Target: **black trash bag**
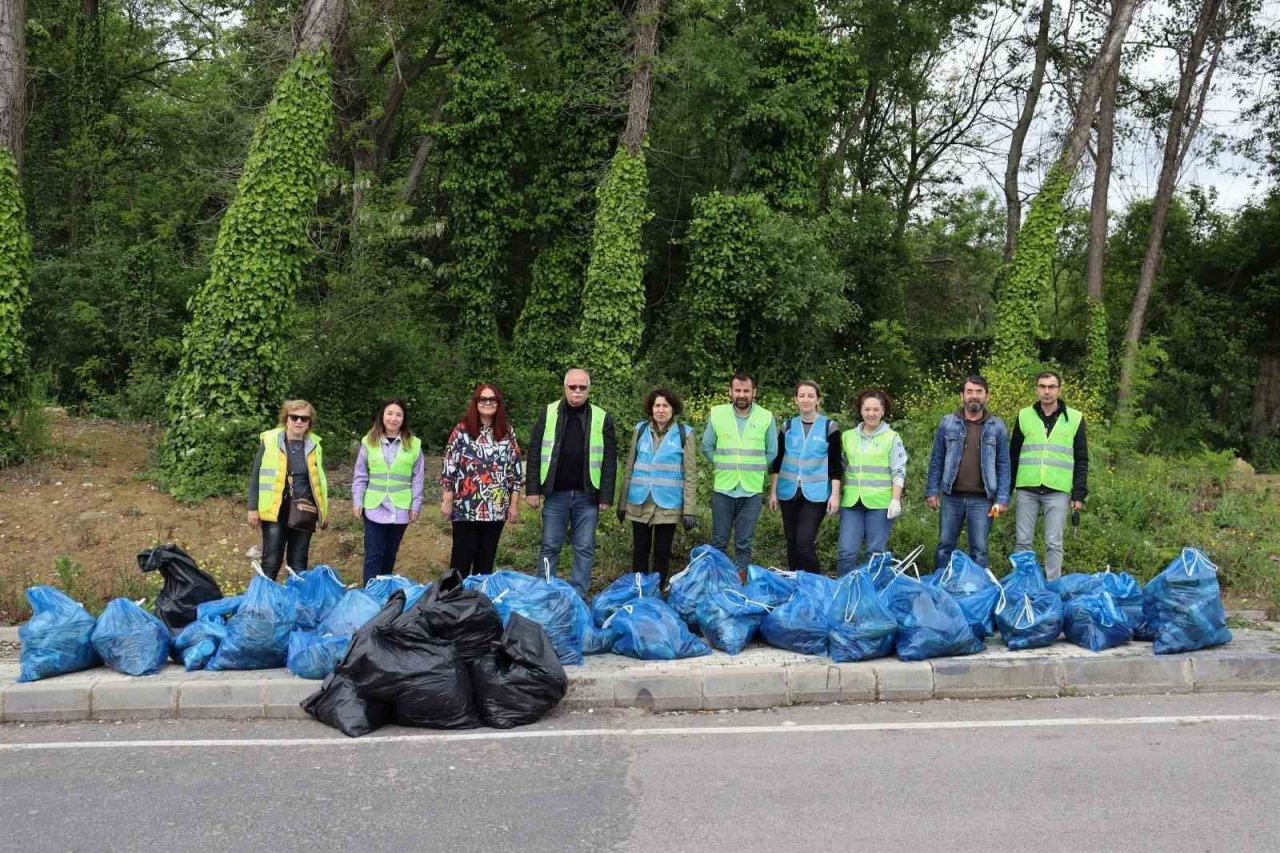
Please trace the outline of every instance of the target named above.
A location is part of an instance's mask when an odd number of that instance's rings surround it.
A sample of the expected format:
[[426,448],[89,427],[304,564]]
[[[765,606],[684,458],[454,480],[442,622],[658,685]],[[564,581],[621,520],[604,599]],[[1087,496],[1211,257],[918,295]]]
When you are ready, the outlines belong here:
[[306,713],[321,722],[336,728],[349,737],[359,737],[379,729],[390,720],[390,709],[381,701],[361,699],[354,683],[348,678],[332,673],[325,678],[320,688],[301,703]]
[[405,593],[401,590],[395,593],[380,613],[353,635],[349,652],[334,672],[351,680],[362,699],[385,703],[394,721],[409,726],[448,729],[475,727],[481,723],[474,702],[469,674],[455,644],[429,634],[416,607],[404,611]]
[[438,582],[405,613],[403,618],[420,622],[429,635],[438,639],[456,644],[461,661],[468,663],[487,653],[491,644],[501,638],[503,631],[502,618],[486,594],[478,590],[464,588],[461,576],[453,570]]
[[505,729],[536,722],[556,705],[566,693],[568,680],[550,639],[541,625],[513,612],[501,640],[491,645],[489,653],[470,663],[471,675],[480,716],[486,724],[495,728]]
[[202,603],[223,598],[223,593],[214,578],[199,568],[193,558],[174,542],[166,545],[140,552],[136,557],[142,573],[159,570],[164,578],[163,589],[156,598],[154,612],[172,632],[178,632],[197,619],[197,607]]

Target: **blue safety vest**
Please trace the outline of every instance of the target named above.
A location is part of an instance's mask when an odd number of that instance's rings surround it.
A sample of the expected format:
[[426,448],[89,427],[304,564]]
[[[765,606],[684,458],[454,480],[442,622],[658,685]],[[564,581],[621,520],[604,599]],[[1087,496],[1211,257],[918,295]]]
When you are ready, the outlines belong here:
[[635,462],[627,495],[628,502],[642,506],[651,495],[658,507],[669,509],[679,509],[683,507],[684,477],[683,473],[684,451],[681,435],[684,431],[678,423],[673,423],[655,449],[652,431],[647,420],[637,424],[637,441]]
[[828,475],[828,417],[819,414],[806,437],[801,418],[797,416],[790,419],[788,428],[784,434],[784,453],[780,468],[777,490],[778,497],[783,500],[791,500],[800,488],[806,500],[814,502],[826,502],[830,496],[830,479]]

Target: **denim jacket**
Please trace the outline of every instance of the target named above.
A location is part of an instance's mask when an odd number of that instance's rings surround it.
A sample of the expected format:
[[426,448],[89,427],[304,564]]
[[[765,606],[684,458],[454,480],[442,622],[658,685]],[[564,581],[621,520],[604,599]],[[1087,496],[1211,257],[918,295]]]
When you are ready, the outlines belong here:
[[[1004,422],[992,414],[982,425],[980,468],[987,499],[1006,506],[1010,503],[1011,471],[1008,430]],[[962,417],[952,412],[943,417],[937,430],[932,450],[925,493],[926,497],[935,497],[941,492],[950,494],[957,475],[964,447],[966,425]]]

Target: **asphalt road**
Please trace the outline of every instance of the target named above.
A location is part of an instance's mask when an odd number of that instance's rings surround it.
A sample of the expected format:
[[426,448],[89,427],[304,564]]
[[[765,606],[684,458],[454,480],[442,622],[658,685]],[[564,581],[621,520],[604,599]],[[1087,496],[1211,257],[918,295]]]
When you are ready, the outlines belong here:
[[1280,696],[1274,694],[889,704],[654,716],[632,712],[564,715],[516,732],[431,733],[393,727],[354,742],[311,722],[0,725],[0,850],[150,850],[573,851],[893,851],[1280,851]]

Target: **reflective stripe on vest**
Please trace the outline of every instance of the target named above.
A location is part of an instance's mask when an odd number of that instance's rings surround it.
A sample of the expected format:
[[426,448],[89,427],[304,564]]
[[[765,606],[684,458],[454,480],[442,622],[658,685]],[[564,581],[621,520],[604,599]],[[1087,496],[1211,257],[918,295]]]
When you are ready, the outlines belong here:
[[843,433],[842,440],[845,473],[842,490],[841,507],[851,507],[860,501],[866,507],[872,509],[886,509],[892,499],[891,454],[898,436],[891,428],[866,440],[865,447],[860,428],[856,427]]
[[1074,439],[1082,419],[1081,413],[1067,406],[1055,422],[1052,432],[1046,432],[1044,422],[1033,407],[1026,407],[1019,412],[1018,421],[1024,440],[1019,456],[1015,488],[1029,488],[1043,486],[1056,491],[1070,493],[1073,485],[1074,457]]
[[651,495],[659,507],[667,509],[679,509],[683,507],[684,464],[684,447],[680,439],[681,427],[673,421],[655,449],[652,430],[648,422],[640,422],[636,427],[638,434],[634,467],[627,495],[627,502],[642,506]]
[[[589,408],[591,421],[588,451],[588,471],[591,484],[596,489],[600,489],[604,451],[604,423],[606,414],[603,409],[593,404]],[[547,405],[544,429],[541,439],[540,483],[545,485],[548,479],[551,458],[555,445],[560,401]]]
[[[279,427],[262,432],[259,437],[263,450],[257,483],[259,516],[262,521],[275,522],[279,520],[288,471],[288,459],[285,447],[284,428]],[[323,458],[319,435],[309,434],[307,440],[313,444],[312,451],[307,454],[307,471],[313,497],[319,510],[321,523],[327,520],[328,510],[327,481],[323,467]]]
[[750,493],[762,493],[769,461],[766,456],[768,434],[773,418],[772,413],[756,405],[752,407],[740,434],[738,426],[739,422],[732,404],[722,404],[712,408],[709,421],[716,435],[714,490],[727,494],[740,486]]
[[784,435],[784,452],[779,473],[777,492],[780,499],[791,500],[799,488],[807,501],[824,502],[830,497],[830,479],[828,475],[828,418],[820,413],[805,435],[801,417],[792,418]]
[[375,444],[366,436],[364,443],[367,453],[369,481],[363,500],[363,508],[367,510],[380,506],[389,496],[395,509],[407,511],[412,509],[412,490],[413,470],[421,451],[421,443],[418,437],[411,438],[407,446],[401,441],[391,465],[387,465],[380,442]]

